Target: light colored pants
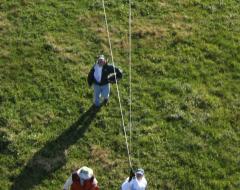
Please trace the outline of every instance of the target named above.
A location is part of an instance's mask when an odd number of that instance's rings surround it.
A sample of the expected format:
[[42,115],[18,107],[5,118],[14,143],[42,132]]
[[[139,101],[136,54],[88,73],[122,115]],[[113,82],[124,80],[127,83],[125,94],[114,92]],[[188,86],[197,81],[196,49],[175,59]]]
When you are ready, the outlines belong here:
[[100,100],[101,96],[104,100],[109,98],[110,90],[110,84],[103,85],[99,85],[95,84],[93,85],[94,91],[94,103],[96,106],[100,106],[101,101]]

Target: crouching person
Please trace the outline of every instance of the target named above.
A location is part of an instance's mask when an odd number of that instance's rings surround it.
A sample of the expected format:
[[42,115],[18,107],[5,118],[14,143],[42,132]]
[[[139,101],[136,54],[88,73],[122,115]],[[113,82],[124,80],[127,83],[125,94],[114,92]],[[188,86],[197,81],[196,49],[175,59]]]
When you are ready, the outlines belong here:
[[72,174],[67,180],[64,185],[64,190],[99,190],[99,189],[96,178],[95,178],[93,174],[93,170],[92,169],[85,166],[73,172]]

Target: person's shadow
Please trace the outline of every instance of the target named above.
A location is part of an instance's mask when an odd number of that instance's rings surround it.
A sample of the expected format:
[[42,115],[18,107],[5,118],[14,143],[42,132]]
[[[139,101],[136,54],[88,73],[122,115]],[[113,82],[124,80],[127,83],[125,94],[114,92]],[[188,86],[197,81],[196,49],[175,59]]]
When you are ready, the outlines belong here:
[[29,161],[23,169],[21,173],[13,179],[13,185],[11,186],[11,190],[29,190],[38,185],[45,179],[49,178],[54,172],[62,167],[66,163],[65,152],[69,147],[70,145],[74,144],[78,140],[83,137],[84,134],[95,117],[99,109],[94,108],[92,105],[86,112],[81,115],[79,119],[74,123],[58,137],[53,140],[48,142],[44,147],[34,154],[34,155]]

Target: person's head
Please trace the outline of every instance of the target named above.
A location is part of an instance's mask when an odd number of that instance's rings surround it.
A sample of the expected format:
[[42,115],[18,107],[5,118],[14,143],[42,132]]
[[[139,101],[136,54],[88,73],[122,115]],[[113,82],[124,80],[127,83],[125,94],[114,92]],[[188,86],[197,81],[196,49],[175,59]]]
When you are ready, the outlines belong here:
[[81,179],[85,181],[85,180],[89,180],[93,178],[93,170],[92,169],[85,166],[84,165],[81,169],[80,167],[80,175],[79,173],[80,179]]
[[136,175],[137,180],[141,180],[143,178],[144,174],[144,170],[141,168],[137,169],[137,171],[135,173],[135,177]]
[[107,62],[104,56],[105,55],[100,55],[98,58],[97,63],[101,66],[105,65]]

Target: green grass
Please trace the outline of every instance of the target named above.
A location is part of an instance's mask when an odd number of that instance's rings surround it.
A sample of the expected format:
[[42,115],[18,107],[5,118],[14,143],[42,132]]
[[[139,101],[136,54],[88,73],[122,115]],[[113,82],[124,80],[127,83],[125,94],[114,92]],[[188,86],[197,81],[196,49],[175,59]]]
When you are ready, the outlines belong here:
[[[85,165],[93,167],[101,189],[117,189],[127,176],[129,171],[124,138],[121,125],[121,118],[115,86],[112,86],[110,105],[103,108],[96,114],[88,111],[92,103],[92,89],[87,86],[86,77],[98,54],[105,53],[110,59],[101,1],[29,0],[1,0],[0,5],[0,143],[1,150],[0,159],[0,189],[25,190],[61,189],[65,181],[73,169]],[[240,188],[240,133],[239,129],[240,113],[240,0],[214,0],[208,1],[192,0],[172,1],[158,0],[133,0],[133,47],[132,90],[133,96],[132,107],[133,123],[132,156],[134,167],[144,167],[149,185],[149,190],[186,189],[192,190],[223,189],[235,190]],[[124,77],[119,85],[125,120],[128,125],[129,104],[128,41],[128,1],[124,0],[119,1],[107,0],[106,4],[115,61],[124,71]]]

